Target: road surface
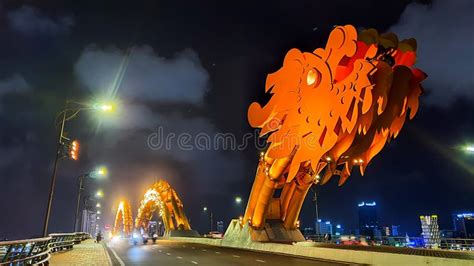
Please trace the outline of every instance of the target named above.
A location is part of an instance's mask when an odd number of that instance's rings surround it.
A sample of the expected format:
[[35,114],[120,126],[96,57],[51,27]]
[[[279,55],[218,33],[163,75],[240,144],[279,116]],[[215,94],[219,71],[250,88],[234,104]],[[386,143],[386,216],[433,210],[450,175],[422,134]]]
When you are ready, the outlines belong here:
[[296,266],[319,265],[323,266],[336,265],[348,265],[329,261],[298,258],[294,257],[229,248],[190,243],[177,242],[168,240],[158,240],[156,244],[149,242],[147,245],[139,244],[135,246],[130,244],[125,240],[111,241],[107,245],[107,249],[111,258],[113,265],[211,265],[242,265],[249,266],[254,265],[263,266],[267,265],[272,266]]

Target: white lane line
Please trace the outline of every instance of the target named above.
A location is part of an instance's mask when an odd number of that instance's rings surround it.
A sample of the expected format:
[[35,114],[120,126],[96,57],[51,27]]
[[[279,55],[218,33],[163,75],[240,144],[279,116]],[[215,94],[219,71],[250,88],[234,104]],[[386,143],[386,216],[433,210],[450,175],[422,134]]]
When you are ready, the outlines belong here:
[[266,261],[262,260],[257,259],[256,261],[258,262],[265,263],[265,262]]
[[218,251],[214,252],[217,254],[221,254],[222,253]]
[[195,249],[195,247],[192,247],[192,249]]
[[112,252],[114,256],[117,260],[121,266],[125,266],[125,264],[120,258],[117,254],[114,249],[110,248],[110,249]]
[[206,249],[202,249],[203,253],[204,252],[208,251]]
[[197,264],[199,263],[195,261],[191,261],[192,262],[190,263]]
[[183,245],[181,246],[184,248],[187,246]]
[[161,250],[157,250],[161,253],[163,251]]
[[178,259],[183,259],[183,257],[179,256],[175,257]]
[[170,253],[165,253],[169,256],[172,254]]
[[236,258],[240,258],[240,256],[238,255],[231,255]]

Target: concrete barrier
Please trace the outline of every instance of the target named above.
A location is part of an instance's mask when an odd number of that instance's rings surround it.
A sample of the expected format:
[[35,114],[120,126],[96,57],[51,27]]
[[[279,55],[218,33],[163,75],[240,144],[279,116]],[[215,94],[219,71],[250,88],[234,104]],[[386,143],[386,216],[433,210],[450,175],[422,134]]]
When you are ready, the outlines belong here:
[[180,237],[172,237],[171,240],[192,243],[243,249],[288,255],[311,258],[360,264],[379,265],[423,265],[444,266],[448,265],[465,266],[470,266],[474,265],[474,260],[466,259],[443,258],[437,257],[402,254],[368,251],[332,248],[318,247],[311,246],[271,243],[249,242],[244,243],[237,241],[228,241],[221,239],[193,238]]

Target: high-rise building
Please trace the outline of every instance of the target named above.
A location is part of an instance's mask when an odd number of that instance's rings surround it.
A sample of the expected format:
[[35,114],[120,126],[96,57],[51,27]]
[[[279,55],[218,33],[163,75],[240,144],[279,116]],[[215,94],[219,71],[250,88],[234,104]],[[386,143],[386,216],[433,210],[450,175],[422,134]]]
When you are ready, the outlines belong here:
[[336,236],[343,235],[344,233],[344,228],[339,224],[337,224],[335,228],[335,232],[334,232]]
[[377,212],[376,202],[362,202],[358,204],[359,226],[360,234],[363,235],[371,237],[375,236],[374,235],[374,229],[378,229],[378,225]]
[[88,210],[83,210],[82,219],[81,231],[84,232],[86,232],[90,234],[94,237],[96,235],[98,228],[97,220],[97,216],[96,212]]
[[398,225],[392,225],[391,228],[392,228],[391,235],[392,236],[399,236],[400,226]]
[[333,230],[331,222],[329,221],[322,222],[322,221],[320,218],[318,221],[317,219],[315,226],[319,227],[319,234],[321,235],[328,234],[332,234],[333,232]]
[[217,231],[221,233],[224,233],[224,222],[222,221],[218,221],[217,224]]
[[457,214],[453,215],[453,219],[454,229],[456,231],[456,235],[459,237],[464,238],[470,238],[470,239],[474,238],[474,213],[460,213],[462,214]]
[[423,241],[424,241],[424,246],[427,248],[438,248],[440,243],[440,235],[438,223],[438,219],[437,215],[433,215],[429,216],[420,216],[420,220],[421,224]]

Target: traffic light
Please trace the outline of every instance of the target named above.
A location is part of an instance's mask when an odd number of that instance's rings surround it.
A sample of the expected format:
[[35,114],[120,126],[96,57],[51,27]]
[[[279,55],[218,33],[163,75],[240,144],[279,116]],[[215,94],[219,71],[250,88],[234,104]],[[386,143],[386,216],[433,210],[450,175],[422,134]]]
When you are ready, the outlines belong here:
[[78,159],[79,151],[79,142],[76,140],[71,141],[73,142],[68,143],[67,151],[68,157],[72,159],[72,160],[76,160]]

